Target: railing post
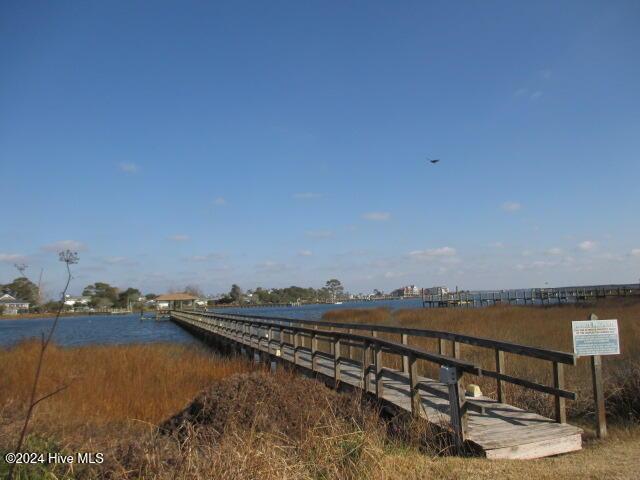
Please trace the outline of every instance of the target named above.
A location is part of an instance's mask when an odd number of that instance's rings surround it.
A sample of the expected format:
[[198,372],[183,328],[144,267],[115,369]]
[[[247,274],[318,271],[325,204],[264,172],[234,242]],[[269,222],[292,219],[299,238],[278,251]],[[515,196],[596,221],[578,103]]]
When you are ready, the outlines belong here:
[[371,357],[370,353],[371,349],[369,341],[365,341],[363,345],[362,360],[362,364],[364,385],[364,389],[366,393],[370,393],[370,367],[371,363],[370,358]]
[[[349,359],[354,360],[355,360],[354,349],[353,345],[353,341],[350,339],[349,338],[349,342],[348,355]],[[350,328],[348,331],[349,334],[353,334],[354,332],[354,330]]]
[[311,346],[311,367],[312,371],[316,371],[316,363],[317,341],[317,335],[314,331],[314,333],[312,333]]
[[445,340],[442,338],[438,338],[438,353],[441,355],[443,355],[445,350]]
[[[409,374],[409,363],[410,363],[408,355],[404,354],[402,358],[402,369],[403,373],[408,374]],[[408,345],[408,335],[402,332],[401,337],[401,343],[404,345]]]
[[[556,394],[555,397],[555,418],[557,423],[566,423],[566,412],[565,399]],[[563,364],[555,361],[553,363],[553,371],[554,387],[558,389],[564,389],[564,373]]]
[[452,345],[453,347],[453,357],[456,359],[460,359],[460,343],[454,340]]
[[298,363],[298,354],[299,338],[298,333],[296,330],[293,334],[293,346],[294,344],[293,355],[294,365]]
[[460,371],[456,367],[442,366],[440,369],[440,381],[448,386],[450,407],[450,416],[455,445],[458,452],[462,451],[465,441],[466,413],[464,392],[462,390],[461,380],[462,376]]
[[384,389],[382,377],[382,348],[377,342],[374,347],[374,362],[375,368],[376,390],[376,396],[380,399],[382,399]]
[[[505,369],[505,365],[504,352],[497,348],[495,351],[496,369],[497,374],[504,374]],[[503,388],[503,384],[500,378],[497,378],[496,382],[497,384],[497,401],[500,403],[504,403],[505,400]]]
[[414,417],[419,417],[421,409],[421,399],[419,391],[417,384],[418,383],[417,360],[413,353],[408,353],[410,354],[406,357],[408,361],[409,384],[410,390],[411,408],[411,412]]
[[341,375],[340,366],[340,362],[341,342],[340,338],[335,338],[333,343],[334,347],[334,388],[337,389],[339,384]]

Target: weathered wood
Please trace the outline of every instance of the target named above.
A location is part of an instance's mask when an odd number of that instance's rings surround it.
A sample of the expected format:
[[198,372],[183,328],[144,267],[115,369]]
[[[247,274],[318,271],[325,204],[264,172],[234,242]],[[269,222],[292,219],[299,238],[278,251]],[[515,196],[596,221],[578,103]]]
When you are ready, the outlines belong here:
[[452,345],[453,357],[456,359],[461,359],[460,344],[458,341],[454,340],[452,343]]
[[438,352],[440,355],[444,355],[445,349],[445,339],[441,338],[439,338],[438,341]]
[[[402,360],[403,372],[405,373],[409,373],[409,359],[408,355],[404,355],[402,356]],[[401,333],[401,343],[404,345],[408,345],[408,335],[403,333],[402,335]]]
[[[496,372],[500,374],[504,374],[505,370],[505,365],[504,352],[496,348],[495,354],[496,368]],[[497,399],[501,404],[504,400],[504,394],[502,382],[503,381],[499,378],[496,379],[497,391]]]
[[411,412],[414,417],[419,417],[421,414],[421,400],[420,391],[418,387],[418,379],[417,360],[414,354],[408,354],[408,364],[409,384],[411,403]]
[[[355,359],[354,351],[354,347],[352,342],[349,343],[348,352],[348,357],[351,359]],[[349,330],[348,328],[348,332],[352,334],[354,333],[354,330],[350,328]]]
[[333,343],[334,347],[334,388],[338,388],[341,378],[340,362],[341,346],[340,338],[336,338]]
[[505,374],[501,374],[491,371],[483,370],[481,375],[488,377],[497,379],[520,386],[552,395],[558,395],[564,398],[572,400],[576,400],[577,396],[575,392],[565,390],[541,384],[509,375]]
[[[554,401],[555,407],[555,414],[556,422],[561,423],[566,423],[566,412],[565,399],[559,395],[555,395]],[[554,387],[560,390],[564,389],[564,372],[563,365],[553,361],[553,369]]]
[[383,384],[382,373],[382,367],[383,369],[382,360],[382,350],[380,345],[376,344],[374,347],[374,361],[375,369],[376,391],[376,396],[382,398],[384,390]]
[[363,352],[362,373],[364,381],[364,391],[369,393],[371,388],[370,381],[370,377],[371,355],[371,345],[367,340],[363,344]]
[[596,418],[596,430],[598,438],[607,438],[607,433],[606,414],[603,384],[602,377],[602,363],[601,356],[597,355],[591,357],[592,380]]
[[317,334],[313,332],[312,337],[311,345],[312,359],[312,370],[315,371],[317,370],[316,364],[317,346],[318,343],[317,338]]

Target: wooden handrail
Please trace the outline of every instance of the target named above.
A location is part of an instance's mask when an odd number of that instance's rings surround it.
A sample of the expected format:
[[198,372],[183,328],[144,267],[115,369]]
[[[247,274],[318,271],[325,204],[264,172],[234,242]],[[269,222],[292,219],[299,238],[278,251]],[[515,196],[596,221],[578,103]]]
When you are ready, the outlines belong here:
[[269,320],[280,322],[309,324],[340,328],[383,332],[385,333],[404,334],[412,336],[443,339],[485,348],[498,349],[505,352],[576,366],[577,358],[573,353],[564,352],[491,339],[435,330],[398,327],[383,325],[307,320],[255,315],[233,314],[208,312],[202,315],[223,317]]

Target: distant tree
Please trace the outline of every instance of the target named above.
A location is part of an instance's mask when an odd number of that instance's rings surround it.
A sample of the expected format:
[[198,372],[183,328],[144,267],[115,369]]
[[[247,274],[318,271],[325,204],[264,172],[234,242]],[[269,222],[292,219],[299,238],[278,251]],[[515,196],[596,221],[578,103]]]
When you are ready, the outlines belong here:
[[233,302],[240,302],[242,298],[242,291],[240,287],[236,284],[233,284],[229,293],[229,296],[232,298]]
[[118,294],[118,298],[117,305],[123,308],[129,306],[129,304],[134,304],[138,302],[138,300],[141,296],[141,292],[137,289],[130,287],[123,291]]
[[332,301],[335,301],[339,296],[343,294],[344,288],[341,283],[338,279],[331,279],[326,282],[325,288],[330,292]]
[[202,291],[198,286],[194,285],[187,285],[184,290],[184,292],[200,298],[204,297],[204,293]]
[[108,306],[112,306],[118,303],[118,289],[104,282],[96,282],[95,284],[89,285],[83,290],[82,295],[91,297],[91,304],[94,306],[105,305],[109,302],[100,301],[103,299],[110,302]]
[[32,305],[36,305],[38,302],[39,294],[38,287],[26,277],[20,277],[15,279],[10,283],[2,286],[2,292],[7,293],[22,301],[28,302]]
[[159,296],[153,293],[149,293],[145,295],[145,298],[148,300],[152,300],[158,297]]

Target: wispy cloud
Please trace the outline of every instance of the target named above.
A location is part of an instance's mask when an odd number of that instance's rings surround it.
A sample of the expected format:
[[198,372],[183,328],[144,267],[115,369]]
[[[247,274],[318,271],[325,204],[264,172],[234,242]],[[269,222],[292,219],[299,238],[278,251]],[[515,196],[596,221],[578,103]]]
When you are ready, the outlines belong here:
[[409,252],[409,256],[421,260],[428,260],[442,258],[451,258],[455,257],[457,252],[456,249],[448,246],[438,248],[421,250],[416,250]]
[[331,230],[315,230],[313,231],[309,231],[305,232],[306,236],[312,238],[321,239],[332,238],[334,234]]
[[640,248],[636,248],[631,250],[631,255],[633,256],[640,257]]
[[281,263],[271,260],[267,260],[257,264],[255,269],[259,272],[264,273],[279,273],[287,270],[290,268],[285,264]]
[[369,212],[364,214],[363,213],[362,217],[367,220],[374,221],[387,221],[391,218],[391,214],[387,212]]
[[561,255],[563,254],[563,250],[561,248],[557,247],[553,247],[548,249],[544,252],[548,255],[557,256],[557,255]]
[[514,92],[514,96],[519,97],[521,97],[527,94],[529,90],[526,88],[520,88]]
[[183,234],[174,234],[176,235],[169,236],[168,239],[172,241],[181,242],[187,241],[191,238],[187,235]]
[[512,201],[508,201],[503,203],[501,207],[504,211],[512,213],[519,211],[522,207],[522,205],[518,202]]
[[540,98],[543,94],[543,92],[539,90],[538,90],[531,93],[530,98],[532,100],[536,100]]
[[223,197],[218,197],[213,200],[213,204],[217,206],[223,206],[227,205],[227,200]]
[[310,250],[301,250],[298,252],[298,256],[307,257],[314,255],[312,254],[314,253]]
[[310,192],[302,192],[293,194],[293,199],[303,200],[308,200],[321,198],[324,195],[320,193]]
[[118,164],[118,166],[121,171],[129,174],[133,174],[138,172],[140,168],[137,164],[128,162],[122,162]]
[[65,250],[78,251],[76,252],[85,251],[87,248],[84,243],[74,240],[61,240],[56,242],[42,246],[41,249],[47,252],[60,252]]
[[501,249],[505,248],[505,244],[503,242],[499,241],[498,242],[494,242],[489,244],[490,247],[494,248]]
[[0,253],[0,262],[12,263],[13,262],[22,262],[26,260],[26,256],[21,254],[16,254]]
[[581,250],[586,252],[595,250],[597,247],[597,242],[596,242],[592,240],[584,240],[578,244],[578,248]]
[[545,79],[546,80],[550,79],[552,76],[552,70],[550,69],[541,69],[539,73],[541,78]]
[[185,257],[185,260],[189,262],[202,262],[217,261],[225,259],[225,255],[218,253],[210,253],[208,254],[200,255],[196,255]]

